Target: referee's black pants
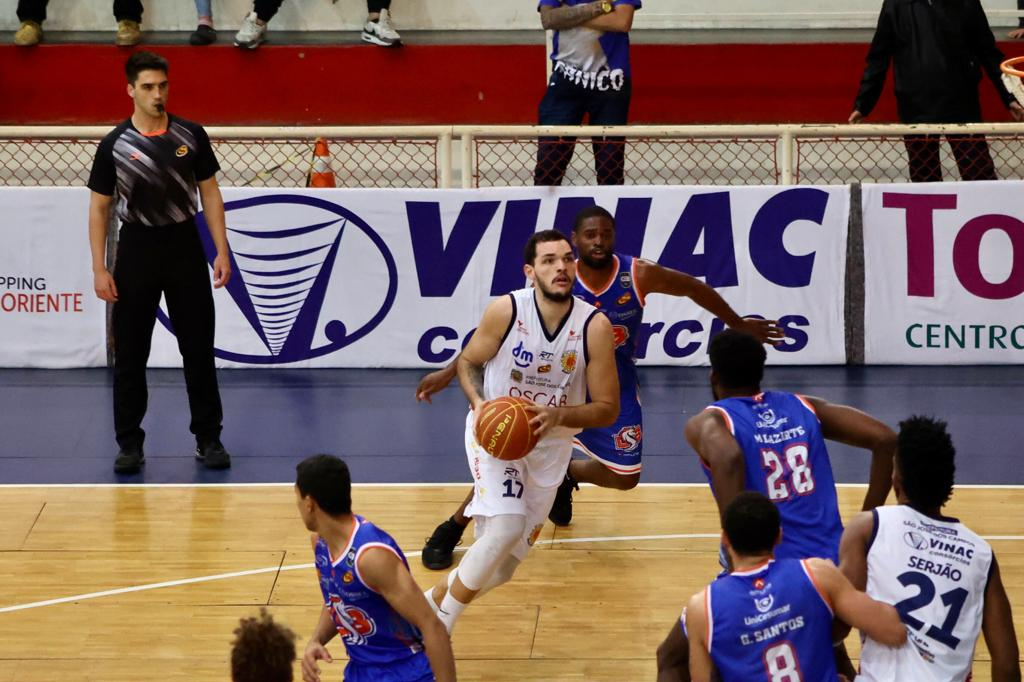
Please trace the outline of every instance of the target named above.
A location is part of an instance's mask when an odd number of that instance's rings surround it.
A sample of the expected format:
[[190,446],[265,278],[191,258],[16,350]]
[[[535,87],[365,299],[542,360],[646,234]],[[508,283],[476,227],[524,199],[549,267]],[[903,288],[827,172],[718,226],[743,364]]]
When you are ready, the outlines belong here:
[[113,306],[114,372],[113,398],[116,439],[122,449],[141,448],[145,435],[141,424],[147,408],[148,396],[146,369],[161,294],[165,295],[168,313],[181,352],[191,415],[190,429],[200,444],[220,437],[222,410],[214,363],[214,333],[215,321],[209,269],[195,223],[191,220],[184,223],[156,227],[125,223],[121,228],[114,273],[119,299]]

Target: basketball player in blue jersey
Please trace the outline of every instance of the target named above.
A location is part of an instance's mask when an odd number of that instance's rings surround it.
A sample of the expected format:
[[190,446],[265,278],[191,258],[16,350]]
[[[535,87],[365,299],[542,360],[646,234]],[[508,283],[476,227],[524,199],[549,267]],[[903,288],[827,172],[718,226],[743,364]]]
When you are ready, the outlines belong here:
[[[775,321],[740,317],[715,290],[692,276],[614,251],[615,227],[613,216],[601,206],[584,208],[575,216],[572,239],[578,255],[576,284],[573,290],[575,296],[604,312],[613,325],[620,390],[620,415],[614,424],[606,428],[586,429],[577,435],[573,446],[589,457],[572,461],[549,514],[550,521],[560,526],[569,525],[572,515],[572,492],[581,481],[601,487],[629,490],[639,483],[642,464],[642,443],[643,425],[637,373],[634,359],[646,297],[652,294],[688,297],[731,327],[750,334],[760,342],[778,343],[784,335]],[[437,570],[451,566],[453,551],[469,521],[464,512],[469,496],[453,516],[438,526],[424,548],[421,558],[426,567]],[[417,389],[417,399],[429,401],[432,394],[443,389],[455,376],[455,361],[448,366],[424,377]]]
[[[829,403],[823,399],[760,389],[766,358],[764,346],[746,334],[727,329],[716,336],[710,344],[711,386],[716,402],[687,421],[683,434],[699,456],[721,514],[741,491],[758,491],[776,504],[781,517],[782,539],[774,554],[780,559],[825,558],[837,563],[842,527],[831,465],[825,442],[826,438],[871,451],[869,483],[862,507],[866,510],[883,505],[890,490],[896,434],[882,422],[852,407]],[[659,668],[686,669],[685,660],[674,660],[673,656],[685,657],[688,651],[683,631],[674,625],[663,647],[658,650]],[[838,660],[845,660],[845,649],[839,645],[835,653]],[[723,552],[720,563],[727,569],[727,555]]]
[[723,530],[722,543],[730,557],[731,573],[720,577],[691,598],[682,618],[689,636],[689,675],[671,669],[659,669],[659,682],[690,679],[701,682],[719,679],[723,682],[835,682],[838,678],[832,651],[831,629],[834,616],[856,624],[885,646],[900,646],[906,639],[906,630],[893,606],[874,600],[855,588],[831,562],[824,559],[773,559],[773,549],[784,536],[778,506],[758,492],[744,492],[734,497],[722,514]]
[[410,573],[405,557],[396,542],[385,532],[351,511],[351,481],[347,465],[336,457],[320,454],[308,458],[297,464],[296,503],[306,528],[313,533],[311,539],[319,582],[324,602],[318,623],[302,657],[301,665],[304,682],[319,682],[321,678],[318,661],[333,662],[325,646],[337,634],[341,635],[350,660],[344,671],[344,682],[376,682],[384,679],[399,682],[448,682],[456,680],[454,660],[447,632],[430,607]]
[[869,633],[861,648],[859,682],[942,682],[970,680],[977,637],[983,633],[991,659],[992,682],[1021,682],[1019,652],[1010,605],[991,545],[956,519],[942,515],[942,508],[953,494],[956,452],[944,422],[924,417],[913,417],[900,423],[893,484],[898,504],[862,513],[849,522],[840,545],[841,569],[857,589],[865,589],[870,597],[894,604],[908,628],[908,642],[897,650],[880,645]]

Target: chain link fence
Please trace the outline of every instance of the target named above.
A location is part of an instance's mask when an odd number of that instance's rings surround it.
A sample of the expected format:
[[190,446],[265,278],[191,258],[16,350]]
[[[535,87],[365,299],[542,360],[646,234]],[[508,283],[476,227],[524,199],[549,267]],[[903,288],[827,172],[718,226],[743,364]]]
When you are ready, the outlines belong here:
[[[222,186],[304,187],[311,167],[316,137],[324,137],[329,145],[330,163],[338,187],[382,188],[493,187],[553,184],[584,186],[622,182],[633,185],[701,185],[848,184],[854,182],[902,182],[946,179],[1024,179],[1024,124],[975,124],[968,126],[767,126],[568,128],[511,127],[499,128],[437,127],[318,129],[282,128],[211,128],[209,132],[222,167],[218,179]],[[98,141],[108,128],[0,128],[0,186],[81,186],[86,184]]]

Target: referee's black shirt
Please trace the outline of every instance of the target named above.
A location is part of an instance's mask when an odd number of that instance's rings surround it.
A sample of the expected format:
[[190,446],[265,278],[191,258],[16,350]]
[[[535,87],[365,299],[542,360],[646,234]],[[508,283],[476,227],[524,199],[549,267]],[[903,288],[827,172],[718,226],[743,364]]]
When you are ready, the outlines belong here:
[[200,125],[168,114],[167,130],[147,135],[140,133],[129,119],[117,126],[99,144],[87,186],[96,193],[108,196],[118,193],[117,214],[123,223],[153,226],[177,224],[191,220],[198,211],[197,184],[213,176],[220,168],[206,132]]

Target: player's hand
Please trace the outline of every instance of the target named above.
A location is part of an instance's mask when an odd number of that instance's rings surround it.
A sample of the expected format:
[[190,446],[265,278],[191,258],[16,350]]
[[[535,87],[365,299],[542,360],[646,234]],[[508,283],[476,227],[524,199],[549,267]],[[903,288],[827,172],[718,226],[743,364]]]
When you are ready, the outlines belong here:
[[108,270],[104,270],[94,273],[94,290],[97,297],[109,303],[115,303],[118,299],[118,294],[116,285],[113,277]]
[[418,384],[416,391],[416,400],[419,402],[424,401],[431,403],[431,396],[436,393],[446,388],[450,383],[453,377],[447,367],[430,373],[423,377]]
[[1016,122],[1020,122],[1024,121],[1024,106],[1017,102],[1012,102],[1009,107],[1011,115]]
[[531,404],[525,406],[525,410],[534,415],[528,422],[533,426],[533,433],[539,437],[542,437],[554,427],[561,425],[563,412],[558,408]]
[[853,124],[857,124],[862,122],[865,116],[858,110],[854,110],[848,118],[848,123]]
[[220,288],[226,285],[230,278],[232,273],[231,271],[230,258],[228,254],[218,254],[215,258],[213,265],[213,282],[214,288]]
[[785,337],[784,330],[778,326],[778,322],[774,320],[764,320],[759,318],[747,317],[733,328],[746,333],[756,338],[762,343],[767,343],[773,345],[779,344]]
[[1008,33],[1008,37],[1012,39],[1024,39],[1024,28],[1018,28]]
[[302,675],[304,682],[320,682],[320,671],[316,661],[324,660],[327,663],[332,663],[333,659],[325,647],[319,642],[315,640],[311,640],[307,645],[302,657],[301,666]]

